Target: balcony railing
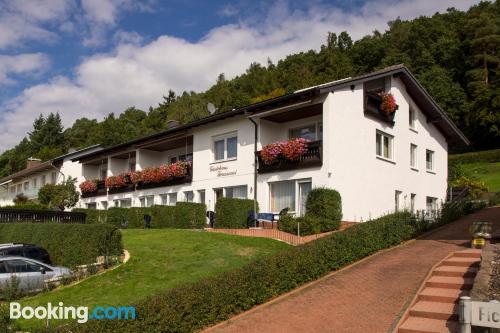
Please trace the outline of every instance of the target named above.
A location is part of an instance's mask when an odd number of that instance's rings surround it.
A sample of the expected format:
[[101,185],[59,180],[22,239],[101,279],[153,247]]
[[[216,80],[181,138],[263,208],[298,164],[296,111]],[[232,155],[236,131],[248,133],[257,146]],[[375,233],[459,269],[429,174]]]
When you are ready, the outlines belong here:
[[102,196],[107,194],[107,189],[106,189],[104,180],[100,180],[96,182],[97,187],[97,191],[93,192],[90,192],[82,193],[82,198],[85,198],[98,196]]
[[125,187],[111,188],[107,189],[104,181],[99,181],[97,184],[97,191],[89,193],[82,193],[82,198],[94,197],[97,196],[106,195],[107,193],[112,194],[131,192],[138,190],[142,190],[146,189],[162,187],[177,185],[186,183],[190,183],[192,180],[192,166],[188,166],[184,177],[177,177],[166,180],[162,182],[139,183],[137,184],[128,183]]
[[264,163],[263,158],[262,160],[260,152],[261,151],[257,152],[258,162],[258,173],[265,173],[290,170],[320,166],[322,165],[322,141],[321,140],[317,141],[313,141],[307,143],[306,151],[302,154],[298,160],[291,161],[282,156],[278,156],[275,161],[268,164]]

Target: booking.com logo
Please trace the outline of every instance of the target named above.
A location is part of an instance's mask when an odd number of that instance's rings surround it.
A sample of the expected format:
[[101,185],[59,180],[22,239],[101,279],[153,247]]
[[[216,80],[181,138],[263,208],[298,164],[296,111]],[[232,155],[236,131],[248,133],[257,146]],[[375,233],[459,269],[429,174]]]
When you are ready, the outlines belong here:
[[47,306],[39,306],[34,308],[29,306],[21,306],[21,304],[16,302],[10,302],[10,319],[31,319],[35,318],[41,320],[75,320],[79,323],[85,323],[89,320],[101,320],[105,319],[112,320],[132,320],[136,318],[135,307],[128,306],[121,306],[117,307],[113,306],[97,306],[91,311],[85,306],[73,307],[75,306],[64,306],[63,302],[59,302],[55,307],[52,303],[47,303]]

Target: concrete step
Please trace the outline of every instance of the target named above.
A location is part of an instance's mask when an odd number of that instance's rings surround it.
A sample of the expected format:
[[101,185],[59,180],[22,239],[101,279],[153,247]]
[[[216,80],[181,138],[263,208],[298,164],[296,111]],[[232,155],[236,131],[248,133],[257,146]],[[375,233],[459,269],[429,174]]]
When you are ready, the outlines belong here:
[[410,315],[416,317],[420,317],[433,319],[448,320],[458,320],[458,304],[452,303],[445,303],[425,301],[418,301],[410,310]]
[[426,282],[426,287],[437,288],[460,289],[471,289],[473,285],[474,278],[453,277],[445,276],[431,276]]
[[460,296],[469,296],[469,291],[467,290],[454,289],[442,288],[437,288],[427,287],[422,290],[418,296],[418,301],[428,301],[448,303],[458,303]]
[[442,266],[461,266],[463,267],[478,266],[480,261],[478,258],[457,257],[451,257],[442,262]]
[[459,326],[457,321],[450,321],[434,319],[423,318],[415,317],[410,316],[400,327],[398,331],[400,333],[440,333],[459,332]]
[[463,277],[475,277],[478,271],[478,267],[455,266],[439,266],[433,271],[432,275],[435,276],[442,276]]
[[475,258],[480,259],[481,257],[482,250],[480,249],[467,249],[469,250],[459,251],[456,252],[452,255],[455,257],[460,257]]

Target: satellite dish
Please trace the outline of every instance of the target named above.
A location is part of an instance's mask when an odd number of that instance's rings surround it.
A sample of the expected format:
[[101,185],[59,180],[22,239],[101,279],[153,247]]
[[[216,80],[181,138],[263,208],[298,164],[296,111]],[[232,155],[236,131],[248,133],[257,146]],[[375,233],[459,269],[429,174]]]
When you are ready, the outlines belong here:
[[217,111],[217,108],[215,108],[214,104],[210,102],[207,105],[208,112],[212,115],[213,114]]

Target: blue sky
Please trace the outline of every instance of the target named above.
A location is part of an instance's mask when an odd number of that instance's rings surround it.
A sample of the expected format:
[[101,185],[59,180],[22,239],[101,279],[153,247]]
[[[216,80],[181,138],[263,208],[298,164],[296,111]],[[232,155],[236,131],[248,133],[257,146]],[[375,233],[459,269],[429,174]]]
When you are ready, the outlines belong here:
[[337,32],[347,30],[355,40],[376,29],[385,30],[387,21],[396,17],[409,18],[441,12],[452,6],[464,10],[478,0],[417,0],[285,1],[240,1],[148,0],[139,2],[130,0],[0,0],[0,152],[16,144],[30,128],[33,120],[39,113],[60,112],[65,126],[70,126],[76,118],[84,117],[101,119],[110,112],[119,113],[131,105],[144,109],[158,103],[164,93],[171,89],[179,93],[185,90],[201,91],[213,84],[218,74],[224,72],[229,79],[244,71],[251,62],[266,63],[268,58],[276,61],[291,53],[320,48],[328,31]]

